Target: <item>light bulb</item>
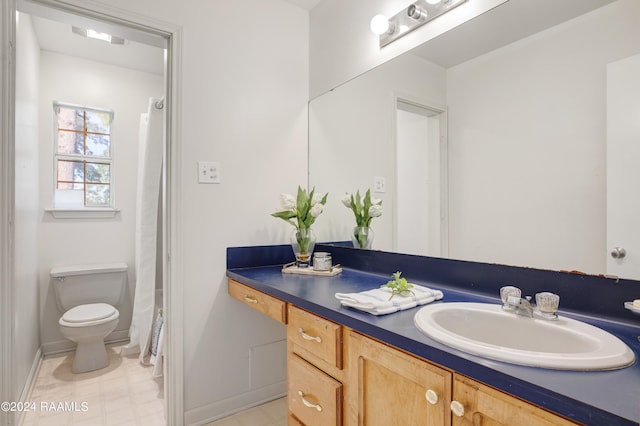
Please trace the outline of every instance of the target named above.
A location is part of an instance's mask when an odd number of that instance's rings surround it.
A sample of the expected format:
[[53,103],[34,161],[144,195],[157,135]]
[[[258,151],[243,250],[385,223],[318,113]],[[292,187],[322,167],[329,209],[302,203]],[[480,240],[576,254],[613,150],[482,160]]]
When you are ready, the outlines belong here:
[[376,35],[380,35],[384,34],[388,32],[390,28],[390,24],[388,19],[383,15],[380,14],[375,16],[371,19],[370,26],[372,32]]
[[437,4],[441,2],[441,0],[425,0],[426,2],[427,3],[433,5]]

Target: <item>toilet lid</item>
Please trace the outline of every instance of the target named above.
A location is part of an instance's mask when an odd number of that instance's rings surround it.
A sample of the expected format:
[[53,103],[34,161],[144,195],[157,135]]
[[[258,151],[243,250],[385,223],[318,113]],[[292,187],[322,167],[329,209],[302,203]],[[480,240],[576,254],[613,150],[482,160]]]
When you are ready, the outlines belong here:
[[108,317],[112,315],[116,312],[116,309],[111,305],[103,303],[96,303],[92,304],[79,305],[69,310],[63,315],[62,320],[71,323],[77,323],[100,320]]

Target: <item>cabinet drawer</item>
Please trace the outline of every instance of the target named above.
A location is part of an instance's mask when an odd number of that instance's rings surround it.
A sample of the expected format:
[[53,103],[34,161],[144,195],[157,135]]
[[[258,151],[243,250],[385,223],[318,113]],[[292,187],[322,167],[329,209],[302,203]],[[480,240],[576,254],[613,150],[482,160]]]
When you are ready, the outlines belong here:
[[280,300],[231,279],[228,279],[228,292],[230,296],[280,322],[285,324],[287,323],[286,312],[286,302]]
[[292,344],[298,346],[331,365],[341,369],[342,367],[342,326],[302,310],[293,306],[289,306],[287,337]]
[[294,354],[290,354],[288,358],[288,399],[289,411],[303,424],[307,426],[315,426],[342,425],[342,384]]

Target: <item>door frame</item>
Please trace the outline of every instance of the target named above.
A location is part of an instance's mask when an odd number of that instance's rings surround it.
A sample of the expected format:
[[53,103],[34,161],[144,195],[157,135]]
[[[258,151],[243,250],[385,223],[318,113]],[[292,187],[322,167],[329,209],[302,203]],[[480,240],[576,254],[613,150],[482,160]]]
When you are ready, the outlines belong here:
[[[397,115],[398,103],[403,103],[414,106],[418,108],[428,110],[438,114],[440,132],[439,136],[440,170],[440,253],[438,257],[449,257],[449,201],[448,184],[449,180],[448,173],[448,112],[446,106],[434,104],[428,101],[417,99],[412,94],[394,93],[393,100],[393,115],[392,120],[393,126],[393,157],[394,179],[397,185],[398,180],[397,157],[398,142],[397,137],[398,128]],[[397,190],[394,193],[393,205],[394,207],[392,227],[393,225],[393,249],[397,250],[397,238],[396,234],[397,224],[397,214],[396,210],[397,201],[395,197]]]
[[[164,156],[163,184],[165,189],[163,204],[163,284],[166,339],[165,386],[164,392],[167,424],[181,425],[184,419],[183,360],[183,295],[182,286],[172,284],[181,282],[182,271],[181,208],[180,192],[181,178],[181,104],[182,28],[176,25],[105,5],[99,5],[93,2],[88,5],[80,0],[67,0],[63,3],[53,0],[28,0],[40,5],[162,36],[167,40],[167,54],[165,99],[166,117],[165,127],[166,141]],[[15,192],[14,178],[15,168],[15,90],[16,17],[17,0],[2,0],[0,8],[0,42],[2,57],[0,72],[0,348],[2,360],[0,366],[0,401],[11,401],[15,399],[17,383],[13,371],[14,321],[13,298],[15,282],[14,262],[15,258],[14,238]],[[14,414],[1,412],[0,426],[16,424]]]

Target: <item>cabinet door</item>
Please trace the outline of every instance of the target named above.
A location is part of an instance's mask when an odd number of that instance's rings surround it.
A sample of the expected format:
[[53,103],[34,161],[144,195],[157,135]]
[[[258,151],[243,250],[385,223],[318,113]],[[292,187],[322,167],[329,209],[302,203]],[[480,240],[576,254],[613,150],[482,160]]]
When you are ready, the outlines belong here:
[[348,424],[389,426],[387,425],[450,425],[451,416],[449,410],[451,391],[452,373],[386,345],[350,331],[349,364],[348,368],[349,380]]
[[492,426],[502,425],[507,426],[516,425],[539,426],[554,426],[575,425],[575,423],[509,395],[465,377],[456,374],[454,381],[453,405],[459,403],[457,412],[452,406],[453,418],[453,426],[473,425]]

